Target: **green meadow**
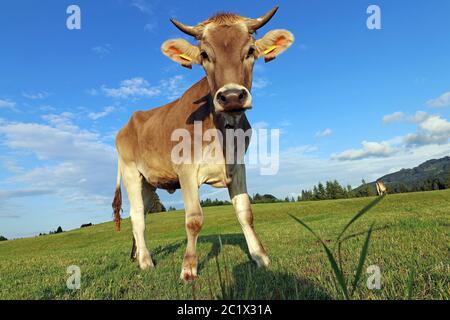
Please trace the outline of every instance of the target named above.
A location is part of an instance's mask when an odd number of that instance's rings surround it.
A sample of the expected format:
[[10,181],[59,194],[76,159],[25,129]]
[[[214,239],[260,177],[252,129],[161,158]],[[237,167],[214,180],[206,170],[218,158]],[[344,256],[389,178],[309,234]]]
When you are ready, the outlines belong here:
[[[341,291],[337,289],[332,269],[321,244],[309,231],[290,216],[296,217],[312,228],[331,249],[335,248],[335,240],[348,222],[356,213],[374,200],[374,197],[329,201],[262,204],[254,205],[255,227],[272,261],[270,268],[258,269],[249,258],[244,238],[231,206],[204,208],[205,222],[198,241],[199,279],[187,285],[178,279],[185,247],[184,215],[182,211],[154,214],[147,217],[147,243],[156,264],[155,269],[142,271],[129,259],[132,241],[130,220],[125,218],[121,232],[115,232],[112,222],[53,235],[0,242],[0,299],[342,299]],[[374,224],[361,278],[352,298],[361,299],[449,299],[450,269],[449,241],[450,221],[450,190],[388,195],[359,219],[345,232],[341,249],[341,265],[347,279],[352,279],[369,227]],[[81,289],[69,290],[65,283],[70,276],[66,269],[72,265],[80,266],[81,274]],[[373,264],[380,269],[380,289],[368,289],[366,282],[372,276],[365,270]]]

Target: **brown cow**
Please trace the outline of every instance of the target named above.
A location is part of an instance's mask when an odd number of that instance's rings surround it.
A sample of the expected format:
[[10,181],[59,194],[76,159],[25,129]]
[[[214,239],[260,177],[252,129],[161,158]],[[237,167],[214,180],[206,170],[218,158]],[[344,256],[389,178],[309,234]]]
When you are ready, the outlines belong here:
[[[183,94],[181,98],[166,105],[152,110],[135,112],[127,124],[117,135],[116,144],[119,155],[116,193],[113,203],[116,225],[120,229],[121,192],[120,183],[123,178],[130,204],[130,213],[133,231],[133,253],[142,269],[154,266],[145,242],[145,214],[149,205],[150,194],[157,188],[165,189],[171,192],[181,187],[185,208],[185,224],[187,235],[187,247],[182,265],[181,278],[187,281],[197,278],[197,265],[196,246],[197,238],[203,224],[203,213],[199,201],[199,185],[209,184],[215,187],[227,187],[239,221],[242,227],[251,256],[258,266],[267,266],[270,261],[265,250],[255,232],[253,225],[253,216],[246,186],[245,165],[221,161],[212,163],[203,161],[196,158],[191,163],[187,162],[180,163],[173,161],[173,151],[177,144],[173,139],[173,133],[183,129],[194,140],[194,127],[199,124],[203,132],[212,129],[225,134],[226,130],[249,129],[250,127],[244,112],[252,107],[251,93],[253,66],[256,59],[262,57],[268,62],[291,46],[294,40],[293,35],[288,30],[272,30],[259,40],[254,39],[255,31],[265,25],[273,16],[278,8],[276,7],[258,19],[252,19],[233,14],[218,14],[195,26],[188,26],[174,20],[170,20],[177,28],[198,40],[198,45],[193,45],[182,39],[167,40],[162,46],[162,52],[171,59],[186,67],[191,68],[193,63],[201,65],[207,76],[195,84]],[[229,145],[224,139],[221,154],[223,159]],[[247,147],[249,138],[240,142]],[[206,144],[202,143],[200,148],[205,149]]]
[[387,189],[384,183],[380,180],[376,181],[376,186],[377,192],[379,196],[383,195],[387,195]]

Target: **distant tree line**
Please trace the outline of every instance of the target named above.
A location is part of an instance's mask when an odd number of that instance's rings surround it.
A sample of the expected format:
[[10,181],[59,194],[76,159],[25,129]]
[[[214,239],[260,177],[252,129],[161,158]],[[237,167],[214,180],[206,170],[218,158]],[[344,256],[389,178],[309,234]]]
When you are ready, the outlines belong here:
[[[297,198],[290,196],[285,197],[284,200],[278,198],[271,194],[261,194],[257,193],[250,197],[251,203],[271,203],[284,202],[311,201],[328,200],[376,196],[377,194],[375,183],[368,183],[363,179],[360,186],[355,189],[350,185],[342,185],[336,180],[331,180],[324,183],[320,182],[310,189],[302,190],[300,194]],[[395,182],[395,183],[385,182],[389,194],[398,193],[425,191],[440,190],[450,188],[450,173],[436,177],[425,179],[412,183]],[[206,198],[207,199],[199,201],[202,207],[209,207],[216,206],[231,205],[231,201]],[[173,207],[169,207],[168,211],[177,210]],[[159,203],[159,198],[156,199]]]
[[271,194],[264,194],[262,195],[258,193],[257,193],[252,196],[254,197],[250,197],[251,203],[269,203],[284,202],[273,195]]
[[[328,181],[324,184],[320,182],[316,185],[314,185],[312,189],[308,190],[302,190],[300,195],[298,197],[298,201],[310,201],[323,200],[340,199],[351,198],[359,196],[366,196],[370,195],[370,189],[364,189],[357,193],[353,191],[351,185],[343,186],[336,180],[333,181]],[[366,183],[363,181],[363,185]]]
[[230,201],[222,200],[218,200],[217,198],[213,200],[209,198],[204,199],[206,200],[201,200],[200,203],[202,207],[206,207],[217,206],[229,205],[231,204]]
[[[273,195],[271,194],[261,194],[257,193],[252,196],[250,196],[250,199],[251,203],[270,203],[283,202],[283,200],[279,199]],[[231,202],[227,200],[218,200],[217,198],[213,200],[209,198],[200,201],[201,206],[203,207],[220,206],[227,205],[231,205]],[[295,201],[294,198],[288,198],[284,201],[290,202],[291,201]]]
[[0,236],[0,241],[7,241],[8,239],[6,237],[2,236]]
[[413,192],[428,191],[450,189],[450,173],[445,177],[435,177],[424,179],[420,181],[413,183],[402,183],[404,182],[386,184],[389,193],[400,193]]
[[[61,226],[60,226],[56,229],[58,230],[52,231],[51,231],[48,233],[49,235],[62,233],[64,232]],[[45,233],[40,233],[39,236],[44,236],[48,234]]]
[[[339,199],[376,196],[377,194],[376,188],[374,183],[366,183],[363,178],[361,185],[358,188],[354,189],[350,185],[344,186],[337,181],[327,181],[324,185],[320,182],[311,189],[309,190],[302,190],[297,200],[300,201],[309,201],[326,200]],[[389,194],[426,191],[441,190],[450,188],[450,173],[448,173],[446,177],[435,177],[421,180],[413,183],[395,182],[391,183],[387,182],[385,184]]]

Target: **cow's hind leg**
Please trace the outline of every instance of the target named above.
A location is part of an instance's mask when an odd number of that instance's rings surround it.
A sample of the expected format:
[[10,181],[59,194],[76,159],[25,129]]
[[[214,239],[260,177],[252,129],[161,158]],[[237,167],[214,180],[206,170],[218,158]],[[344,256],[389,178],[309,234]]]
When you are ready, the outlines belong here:
[[139,263],[140,269],[145,269],[154,266],[145,242],[145,217],[144,204],[142,195],[143,183],[143,179],[141,175],[134,164],[130,165],[126,165],[123,171],[123,176],[124,184],[126,188],[130,205],[130,214],[132,225],[134,239],[136,246],[135,256]]
[[232,182],[228,188],[230,196],[239,222],[241,226],[248,246],[249,252],[253,260],[257,263],[258,267],[265,267],[270,264],[270,260],[255,231],[253,223],[253,215],[249,196],[247,192],[246,185],[245,169],[244,165],[236,165]]
[[[156,188],[151,185],[144,179],[142,179],[142,196],[144,207],[144,213],[145,217],[151,210],[153,203],[154,196],[156,189]],[[138,255],[138,251],[136,243],[136,240],[133,235],[133,240],[131,254],[131,260],[134,261],[136,260]]]
[[187,236],[187,246],[183,261],[182,270],[180,276],[181,279],[185,281],[195,280],[197,276],[197,269],[198,259],[196,253],[196,247],[198,235],[203,225],[203,212],[199,200],[198,185],[195,178],[194,180],[189,177],[184,178],[180,177],[180,181],[183,197],[185,209],[185,225]]

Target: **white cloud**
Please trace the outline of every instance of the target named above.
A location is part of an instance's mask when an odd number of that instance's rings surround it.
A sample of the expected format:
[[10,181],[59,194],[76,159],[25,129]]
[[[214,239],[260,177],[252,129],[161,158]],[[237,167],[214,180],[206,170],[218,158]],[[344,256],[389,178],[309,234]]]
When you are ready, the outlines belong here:
[[374,157],[389,157],[393,151],[399,152],[402,149],[408,149],[420,146],[433,144],[440,145],[447,144],[450,138],[450,122],[437,115],[430,115],[427,113],[419,110],[415,115],[407,117],[408,116],[402,114],[402,120],[405,119],[417,125],[417,132],[406,134],[405,136],[399,137],[383,142],[371,142],[363,141],[363,149],[351,149],[332,155],[332,159],[341,161],[350,160],[357,160]]
[[402,112],[394,112],[394,113],[386,115],[383,118],[383,123],[387,124],[390,123],[397,122],[402,120],[405,118],[405,114]]
[[450,106],[450,92],[446,92],[437,98],[428,100],[426,104],[430,107],[438,107],[436,108],[442,107],[446,107]]
[[420,123],[426,120],[430,115],[427,113],[423,111],[417,111],[415,115],[409,117],[408,120],[414,123]]
[[263,78],[257,78],[253,80],[252,88],[256,90],[258,90],[266,88],[270,83],[267,79]]
[[4,199],[19,198],[37,196],[45,195],[54,193],[54,191],[53,190],[45,189],[21,189],[19,190],[0,190],[0,199]]
[[89,118],[93,120],[97,120],[106,116],[112,113],[116,110],[116,108],[112,106],[108,106],[103,109],[103,111],[99,112],[90,112],[88,115]]
[[391,147],[388,142],[374,142],[362,141],[362,149],[353,149],[347,150],[337,154],[333,154],[332,157],[333,160],[345,161],[348,160],[358,160],[366,158],[383,157],[387,157],[391,155],[394,150]]
[[143,13],[148,14],[153,14],[153,8],[152,6],[148,1],[144,0],[132,0],[131,6],[136,7],[136,8]]
[[165,97],[169,100],[173,100],[179,97],[187,90],[188,86],[183,75],[177,75],[164,79],[160,80],[159,84],[152,86],[148,81],[141,77],[137,77],[121,81],[119,88],[109,88],[103,85],[101,89],[106,96],[114,98],[130,99],[151,98],[161,96]]
[[19,173],[23,171],[23,169],[13,157],[9,156],[0,156],[0,159],[2,163],[3,168],[4,168],[8,171],[14,173]]
[[109,88],[103,85],[102,90],[106,96],[116,98],[125,98],[123,99],[132,98],[145,98],[154,97],[159,95],[162,93],[158,87],[152,87],[144,78],[138,77],[134,77],[136,78],[127,79],[120,82],[120,86],[117,88]]
[[22,95],[26,98],[33,100],[39,100],[47,98],[49,95],[49,93],[44,91],[40,92],[22,92]]
[[[141,13],[145,14],[148,18],[152,18],[150,19],[152,20],[144,25],[144,30],[148,32],[152,32],[153,33],[157,28],[157,24],[155,16],[155,11],[156,4],[154,1],[152,4],[150,0],[132,0],[131,3],[132,6],[138,9]],[[172,13],[168,15],[174,17]],[[173,9],[169,11],[173,13]]]
[[103,44],[105,45],[100,45],[92,47],[91,50],[101,58],[102,58],[111,52],[112,48],[113,47],[109,44]]
[[51,114],[43,115],[42,118],[43,119],[47,121],[54,127],[61,130],[72,132],[76,132],[80,129],[72,123],[72,121],[75,117],[74,113],[68,112],[64,112],[60,114]]
[[422,111],[418,111],[413,115],[409,115],[409,116],[402,112],[398,111],[391,114],[385,115],[383,118],[383,123],[387,124],[397,122],[402,122],[406,121],[414,123],[420,123],[426,120],[430,115],[426,112]]
[[409,134],[404,137],[404,143],[408,146],[418,146],[430,144],[446,144],[450,138],[450,122],[444,119],[439,116],[428,116],[425,120],[420,123],[418,128],[418,132],[416,133]]
[[412,134],[407,134],[404,138],[404,143],[408,146],[419,146],[424,145],[439,144],[443,144],[447,143],[448,139],[448,137],[446,137],[438,135],[432,135],[424,133],[410,133]]
[[63,115],[50,115],[46,117],[48,124],[16,122],[8,122],[0,128],[0,136],[5,146],[10,149],[22,153],[21,158],[28,156],[36,157],[38,159],[36,167],[18,173],[7,181],[16,189],[21,185],[27,186],[23,190],[50,190],[67,202],[76,203],[77,207],[85,207],[90,210],[95,206],[100,207],[108,213],[111,194],[115,184],[116,170],[116,153],[113,146],[101,142],[101,138],[98,134],[78,127],[70,122],[68,114]]
[[316,138],[320,138],[327,137],[332,135],[332,130],[329,128],[327,128],[322,131],[320,131],[316,132],[315,136]]
[[183,75],[175,75],[175,76],[165,79],[161,80],[160,82],[159,89],[168,100],[173,100],[179,98],[188,88],[188,87],[187,83],[186,83]]
[[16,104],[15,102],[10,100],[6,100],[0,99],[0,109],[3,108],[7,109],[16,110]]
[[444,119],[443,119],[439,116],[432,116],[428,118],[425,121],[420,124],[420,128],[424,130],[433,134],[444,135],[450,135],[450,122]]

